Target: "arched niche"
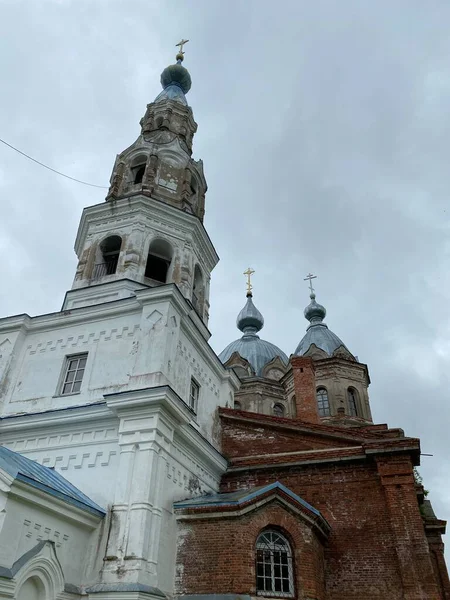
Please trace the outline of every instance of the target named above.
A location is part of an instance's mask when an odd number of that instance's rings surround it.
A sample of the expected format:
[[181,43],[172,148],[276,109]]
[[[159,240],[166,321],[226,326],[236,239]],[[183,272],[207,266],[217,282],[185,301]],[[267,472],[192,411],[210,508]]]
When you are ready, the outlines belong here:
[[50,541],[41,541],[34,548],[16,562],[19,563],[26,555],[28,559],[14,574],[14,579],[16,583],[14,597],[18,600],[56,600],[64,590],[64,575],[55,551],[54,543]]
[[44,584],[40,578],[36,576],[28,578],[21,586],[18,592],[17,596],[17,600],[47,600],[45,594],[46,593]]

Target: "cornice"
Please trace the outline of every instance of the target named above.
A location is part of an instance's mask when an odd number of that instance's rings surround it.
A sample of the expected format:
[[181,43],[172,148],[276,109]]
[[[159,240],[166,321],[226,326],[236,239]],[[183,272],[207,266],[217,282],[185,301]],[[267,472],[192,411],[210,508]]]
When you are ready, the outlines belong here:
[[104,515],[95,515],[74,505],[52,495],[50,496],[47,492],[31,486],[21,481],[15,480],[11,487],[9,495],[20,499],[28,503],[36,504],[46,511],[55,512],[58,516],[75,523],[79,526],[83,526],[91,530],[96,528],[98,524],[104,517]]
[[114,419],[114,415],[107,406],[105,401],[73,407],[69,407],[36,413],[5,416],[0,419],[0,434],[6,434],[20,431],[61,426],[65,428],[86,422],[92,423],[96,421],[103,421],[106,419]]

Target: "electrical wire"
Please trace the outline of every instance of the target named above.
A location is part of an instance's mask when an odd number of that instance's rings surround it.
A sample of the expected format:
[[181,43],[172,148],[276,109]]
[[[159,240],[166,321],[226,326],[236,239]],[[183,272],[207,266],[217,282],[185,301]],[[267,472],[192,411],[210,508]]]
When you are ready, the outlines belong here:
[[32,157],[0,138],[0,142],[7,146],[18,153],[39,165],[55,173],[68,179],[79,183],[85,185],[92,187],[103,189],[108,189],[108,187],[94,184],[83,181],[65,174],[43,163]]

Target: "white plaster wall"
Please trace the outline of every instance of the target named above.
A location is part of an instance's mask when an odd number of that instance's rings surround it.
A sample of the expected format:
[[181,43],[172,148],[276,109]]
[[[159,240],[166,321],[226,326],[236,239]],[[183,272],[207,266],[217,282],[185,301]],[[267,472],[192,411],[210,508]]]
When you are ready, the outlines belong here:
[[2,536],[0,547],[0,562],[3,566],[10,567],[25,553],[30,550],[42,540],[52,540],[55,544],[55,550],[62,567],[67,582],[76,583],[83,580],[86,568],[93,562],[98,540],[98,531],[90,529],[72,521],[62,515],[44,510],[37,506],[14,497],[8,497],[5,522],[1,532]]
[[[117,316],[101,321],[81,323],[66,327],[64,320],[59,328],[28,333],[22,342],[20,350],[3,375],[7,382],[3,391],[3,416],[10,414],[38,412],[89,403],[103,400],[103,393],[118,391],[127,384],[130,370],[130,365],[133,361],[133,346],[139,335],[139,313]],[[64,368],[66,356],[88,352],[88,359],[80,393],[59,397],[60,379]],[[3,334],[3,339],[9,338],[9,334]]]
[[1,436],[0,443],[47,467],[53,468],[104,509],[113,503],[118,465],[119,449],[117,441],[118,435],[118,421],[109,419],[104,422],[91,422],[87,413],[85,424],[76,426],[69,424],[66,428],[60,427],[56,429],[51,427],[45,430],[17,432]]

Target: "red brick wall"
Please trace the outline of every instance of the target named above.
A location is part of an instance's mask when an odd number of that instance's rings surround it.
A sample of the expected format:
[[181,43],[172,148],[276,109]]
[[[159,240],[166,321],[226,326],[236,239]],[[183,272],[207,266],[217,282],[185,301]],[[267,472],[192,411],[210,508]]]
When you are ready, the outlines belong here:
[[278,480],[319,510],[331,525],[331,533],[325,552],[327,600],[341,600],[404,599],[395,545],[395,540],[391,530],[384,492],[374,463],[348,464],[344,464],[266,469],[259,472],[228,474],[223,479],[222,491],[228,491],[244,486],[259,486]]
[[291,362],[293,370],[293,375],[296,404],[296,411],[298,419],[306,422],[319,423],[320,419],[318,412],[316,394],[316,383],[313,362],[311,358],[295,356],[291,358]]
[[234,593],[256,595],[255,545],[258,535],[263,529],[272,527],[280,530],[290,540],[294,558],[296,597],[300,599],[313,598],[319,600],[325,600],[324,579],[324,561],[322,544],[311,530],[309,525],[275,501],[240,517],[186,521],[179,521],[179,542],[177,559],[176,594]]

